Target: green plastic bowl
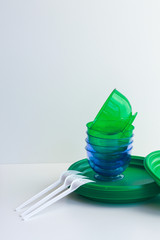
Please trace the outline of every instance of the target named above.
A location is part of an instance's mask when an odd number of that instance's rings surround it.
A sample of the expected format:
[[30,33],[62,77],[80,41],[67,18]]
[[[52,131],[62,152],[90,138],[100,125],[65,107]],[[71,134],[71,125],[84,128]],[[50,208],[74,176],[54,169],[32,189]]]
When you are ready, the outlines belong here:
[[106,133],[107,134],[112,134],[117,133],[123,131],[132,117],[132,109],[130,104],[127,98],[118,91],[115,88],[105,102],[95,118],[90,128],[94,130],[98,130]]
[[132,115],[129,121],[126,126],[123,130],[124,133],[132,124],[136,117],[138,113],[137,111],[134,115]]
[[123,131],[125,126],[129,124],[126,123],[130,122],[130,118],[125,118],[127,119],[110,120],[106,119],[108,120],[101,120],[97,121],[97,123],[93,125],[91,125],[90,129],[101,132],[104,134],[110,135],[113,134],[119,133]]
[[92,123],[93,122],[90,122],[86,124],[87,128],[87,135],[88,135],[99,138],[106,139],[118,139],[131,138],[133,134],[134,126],[132,125],[127,128],[126,131],[115,134],[106,134],[102,132],[91,129]]
[[130,144],[133,140],[133,134],[130,138],[126,138],[112,139],[107,139],[94,137],[90,135],[87,135],[86,141],[93,145],[104,147],[108,147],[119,148],[119,147],[124,146]]
[[105,153],[110,154],[118,152],[123,152],[128,149],[128,147],[132,145],[133,143],[133,141],[132,141],[128,144],[123,145],[119,146],[116,145],[111,147],[112,146],[106,146],[96,145],[92,144],[86,139],[87,146],[86,146],[88,150],[92,151],[92,152],[96,151],[94,152]]

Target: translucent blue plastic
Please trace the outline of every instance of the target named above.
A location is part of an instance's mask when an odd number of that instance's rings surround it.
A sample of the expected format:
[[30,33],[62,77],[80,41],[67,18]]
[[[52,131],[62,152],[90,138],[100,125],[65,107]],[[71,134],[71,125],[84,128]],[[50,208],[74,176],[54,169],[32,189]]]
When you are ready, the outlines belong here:
[[101,160],[110,161],[108,162],[112,161],[119,160],[126,157],[128,155],[129,155],[132,148],[131,146],[131,148],[126,150],[127,151],[117,153],[109,154],[105,153],[101,153],[97,152],[89,151],[89,148],[88,150],[86,146],[87,156],[89,160],[91,157],[94,158]]
[[109,181],[109,179],[114,180],[121,178],[122,175],[121,175],[129,165],[131,158],[131,154],[132,146],[130,143],[127,150],[122,152],[116,152],[111,154],[101,153],[94,151],[89,151],[86,146],[88,161],[91,167],[91,168],[98,174],[94,176],[99,180],[102,180]]
[[121,167],[125,165],[127,165],[127,167],[130,161],[130,155],[129,155],[124,158],[120,160],[113,162],[108,162],[110,163],[103,161],[102,161],[98,159],[94,158],[90,158],[89,161],[93,162],[95,165],[103,169],[112,170],[117,169],[115,168]]
[[127,167],[128,167],[129,163],[127,164],[123,164],[125,165],[112,169],[107,169],[101,168],[96,165],[90,160],[88,160],[89,164],[94,171],[99,175],[101,176],[96,176],[97,179],[104,180],[104,179],[100,177],[103,176],[109,179],[110,178],[114,179],[114,177],[117,177],[124,172]]
[[86,138],[87,145],[86,147],[89,151],[94,152],[104,153],[111,154],[122,152],[123,152],[130,148],[133,142],[133,141],[128,144],[120,146],[112,146],[114,147],[107,146],[103,147],[105,146],[101,146],[90,144],[87,140]]

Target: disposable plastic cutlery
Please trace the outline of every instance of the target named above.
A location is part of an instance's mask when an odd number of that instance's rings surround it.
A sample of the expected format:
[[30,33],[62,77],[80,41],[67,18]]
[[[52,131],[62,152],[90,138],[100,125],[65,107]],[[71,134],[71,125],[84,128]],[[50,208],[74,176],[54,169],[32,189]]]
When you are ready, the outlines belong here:
[[42,196],[46,193],[55,188],[59,185],[64,183],[65,179],[69,176],[75,174],[75,175],[77,174],[81,174],[81,172],[72,170],[68,170],[64,172],[63,172],[60,177],[57,181],[50,185],[46,188],[38,193],[34,196],[26,201],[14,210],[19,211],[26,206]]
[[61,186],[55,190],[53,191],[45,197],[33,205],[21,214],[19,214],[23,217],[41,205],[50,199],[55,196],[59,193],[63,191],[68,188],[75,179],[79,179],[86,178],[85,176],[72,174],[73,175],[67,176],[67,177],[64,182],[62,186]]
[[54,203],[68,195],[77,189],[81,186],[90,182],[94,182],[94,181],[87,179],[78,178],[78,175],[76,179],[76,176],[74,180],[70,178],[71,179],[67,181],[72,181],[70,187],[66,190],[64,191],[60,194],[45,203],[38,208],[26,215],[22,214],[22,216],[23,220],[27,220],[31,217],[48,207]]

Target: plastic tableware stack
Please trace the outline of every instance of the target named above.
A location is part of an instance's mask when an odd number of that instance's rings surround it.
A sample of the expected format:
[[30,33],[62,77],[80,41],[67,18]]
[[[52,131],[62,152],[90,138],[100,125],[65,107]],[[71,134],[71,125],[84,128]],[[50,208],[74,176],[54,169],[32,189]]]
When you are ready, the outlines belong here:
[[121,134],[107,135],[104,134],[94,130],[92,130],[87,126],[88,130],[87,129],[86,147],[87,155],[89,163],[92,169],[97,173],[95,176],[98,180],[112,180],[121,179],[122,177],[121,173],[128,167],[130,160],[131,153],[133,141],[133,133],[134,127],[131,125],[129,129],[122,135]]
[[131,157],[131,153],[133,142],[133,133],[134,127],[132,124],[137,114],[132,115],[132,111],[131,106],[128,100],[120,93],[116,90],[114,90],[106,101],[97,115],[94,121],[87,123],[87,129],[86,148],[88,160],[91,167],[96,173],[95,178],[99,180],[110,181],[120,179],[123,177],[122,173],[128,166],[130,162]]

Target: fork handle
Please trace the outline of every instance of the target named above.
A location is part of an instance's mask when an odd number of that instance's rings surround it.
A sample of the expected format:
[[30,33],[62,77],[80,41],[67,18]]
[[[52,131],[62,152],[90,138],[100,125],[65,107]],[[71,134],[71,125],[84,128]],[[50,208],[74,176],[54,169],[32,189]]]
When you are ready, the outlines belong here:
[[33,205],[31,207],[21,214],[22,218],[23,217],[32,211],[37,208],[44,203],[49,200],[53,197],[57,195],[59,193],[67,188],[69,186],[65,186],[64,184],[52,192],[42,199]]
[[37,199],[49,191],[58,186],[61,182],[61,181],[59,178],[58,180],[44,189],[35,195],[31,198],[26,201],[14,210],[19,211],[23,208]]
[[27,220],[34,215],[48,207],[54,203],[68,195],[74,191],[76,190],[74,189],[68,188],[70,189],[68,189],[57,196],[44,204],[38,208],[34,211],[33,211],[27,215],[22,218],[25,220]]

